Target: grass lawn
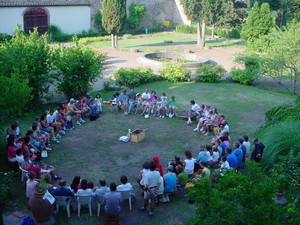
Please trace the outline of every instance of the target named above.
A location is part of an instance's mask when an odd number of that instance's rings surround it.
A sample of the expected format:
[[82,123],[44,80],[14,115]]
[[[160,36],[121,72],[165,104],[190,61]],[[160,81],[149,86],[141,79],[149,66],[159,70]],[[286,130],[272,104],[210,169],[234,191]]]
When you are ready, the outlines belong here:
[[[83,125],[72,131],[63,138],[60,144],[54,146],[45,162],[54,165],[58,173],[70,183],[73,177],[77,175],[92,181],[98,186],[98,178],[105,178],[109,182],[119,182],[119,177],[124,174],[128,176],[136,191],[137,201],[133,206],[132,212],[129,210],[128,203],[124,202],[121,217],[121,224],[162,224],[187,224],[189,220],[194,214],[195,206],[188,204],[184,193],[178,193],[172,198],[170,203],[162,204],[157,208],[155,216],[151,218],[144,212],[140,212],[136,209],[142,201],[135,180],[143,162],[151,159],[152,156],[157,155],[161,158],[162,165],[166,168],[167,162],[175,155],[180,155],[184,160],[184,150],[191,150],[195,158],[198,152],[198,146],[209,143],[211,138],[192,131],[195,125],[187,126],[184,121],[174,118],[154,118],[146,119],[139,115],[125,115],[115,112],[109,112],[109,107],[104,107],[104,112],[100,119]],[[218,109],[219,113],[224,114],[230,125],[231,131],[230,135],[233,142],[239,137],[246,134],[253,138],[255,130],[264,123],[264,112],[274,106],[294,103],[295,96],[287,93],[271,91],[232,83],[218,83],[214,84],[194,83],[182,83],[174,84],[162,81],[139,86],[135,91],[142,93],[144,88],[156,91],[158,95],[165,91],[169,97],[175,95],[180,110],[185,110],[189,108],[189,100],[193,99],[199,104],[208,104]],[[101,218],[90,217],[84,212],[79,219],[74,212],[69,220],[64,211],[60,211],[57,224],[103,224],[104,218],[103,210]],[[126,134],[129,128],[132,130],[136,128],[146,129],[146,140],[141,143],[122,143],[115,141],[119,137]],[[15,193],[23,196],[13,196],[18,208],[24,205],[25,188],[17,179]],[[1,170],[7,170],[4,139],[1,137]],[[20,118],[22,125],[21,130],[24,135],[34,117],[34,115],[24,118]],[[113,92],[101,92],[104,100],[109,100]],[[12,121],[0,124],[5,129]]]
[[[183,45],[188,46],[186,45],[196,46],[196,34],[185,34],[173,32],[161,32],[159,33],[135,35],[130,36],[126,35],[121,38],[118,42],[119,48],[126,51],[132,48],[138,48],[142,51],[155,51],[167,49],[174,51],[174,47],[177,47],[176,51],[184,51],[177,46]],[[79,43],[83,43],[90,47],[97,48],[110,47],[111,43],[110,36],[106,36],[104,37],[100,37],[84,38],[80,39]],[[235,39],[226,39],[222,38],[215,40],[207,40],[207,46],[214,47],[222,46],[223,47],[243,47],[244,43],[239,40]],[[164,41],[173,41],[173,43],[164,43]]]

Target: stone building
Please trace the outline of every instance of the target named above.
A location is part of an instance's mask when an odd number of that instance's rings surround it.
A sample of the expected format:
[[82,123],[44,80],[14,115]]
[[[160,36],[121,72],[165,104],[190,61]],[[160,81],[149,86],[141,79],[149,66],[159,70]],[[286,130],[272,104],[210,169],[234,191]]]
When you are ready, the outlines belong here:
[[[40,33],[44,33],[50,25],[54,25],[60,28],[62,32],[68,34],[79,33],[94,28],[94,19],[101,6],[101,0],[0,0],[0,33],[12,34],[18,23],[26,33],[34,27],[38,27]],[[131,4],[138,4],[146,6],[146,14],[140,26],[146,28],[150,28],[166,20],[171,22],[180,24],[189,22],[184,14],[179,0],[127,0],[127,10]]]

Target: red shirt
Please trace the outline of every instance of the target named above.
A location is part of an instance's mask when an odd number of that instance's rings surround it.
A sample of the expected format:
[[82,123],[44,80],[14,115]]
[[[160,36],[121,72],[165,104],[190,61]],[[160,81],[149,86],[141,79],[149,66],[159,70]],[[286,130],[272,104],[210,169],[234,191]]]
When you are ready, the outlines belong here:
[[7,151],[8,155],[8,158],[11,159],[16,157],[16,152],[17,148],[13,146],[9,146],[8,149],[8,153]]
[[36,167],[32,165],[28,168],[28,172],[33,171],[36,173],[36,177],[38,180],[41,176],[40,168]]
[[162,165],[158,163],[157,165],[156,163],[156,168],[159,169],[160,175],[163,176],[163,169]]

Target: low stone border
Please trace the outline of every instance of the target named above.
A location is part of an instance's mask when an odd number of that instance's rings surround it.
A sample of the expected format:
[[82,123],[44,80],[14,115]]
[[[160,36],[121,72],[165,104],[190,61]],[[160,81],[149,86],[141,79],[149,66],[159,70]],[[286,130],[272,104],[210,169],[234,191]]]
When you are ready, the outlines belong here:
[[204,64],[208,64],[210,63],[209,59],[193,53],[189,53],[171,52],[157,52],[155,53],[148,53],[144,54],[138,58],[138,62],[145,66],[148,66],[158,68],[162,68],[165,63],[166,62],[162,62],[155,60],[151,59],[154,58],[169,58],[180,59],[184,59],[192,61],[196,61],[192,63],[182,63],[188,68],[196,68],[201,66]]

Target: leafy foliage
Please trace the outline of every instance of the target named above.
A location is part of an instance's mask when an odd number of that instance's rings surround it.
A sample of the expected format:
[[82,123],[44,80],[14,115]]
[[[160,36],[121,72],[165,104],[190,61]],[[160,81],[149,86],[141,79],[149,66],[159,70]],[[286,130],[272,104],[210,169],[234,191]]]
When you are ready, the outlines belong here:
[[230,72],[232,73],[231,79],[245,85],[249,85],[258,78],[261,70],[259,62],[259,58],[258,60],[255,56],[249,55],[240,55],[240,56],[236,58],[236,62],[237,62],[244,65],[245,69],[234,69]]
[[140,23],[144,16],[146,11],[146,9],[144,5],[131,4],[129,8],[129,12],[128,23],[130,24],[128,24],[131,29],[136,29]]
[[96,79],[100,77],[101,70],[103,69],[103,63],[105,59],[105,55],[98,53],[90,48],[84,47],[78,45],[74,47],[62,47],[56,50],[56,57],[55,64],[61,75],[56,79],[58,80],[57,87],[58,91],[65,94],[69,98],[73,97],[74,98],[80,97],[90,91],[92,83],[96,81]]
[[240,37],[240,30],[236,29],[237,28],[230,29],[218,28],[217,30],[216,28],[216,33],[219,37],[232,38],[239,39]]
[[189,25],[181,24],[177,26],[176,27],[176,32],[183,33],[190,33],[195,34],[197,33],[197,29],[196,26],[192,25]]
[[249,162],[247,174],[243,174],[233,171],[234,170],[227,171],[223,177],[217,177],[217,184],[215,188],[211,188],[209,182],[204,179],[197,180],[194,187],[190,189],[189,197],[196,199],[197,217],[193,219],[192,224],[205,224],[209,225],[214,224],[221,224],[225,225],[236,224],[244,225],[253,224],[261,224],[261,220],[265,224],[279,224],[283,217],[283,209],[277,206],[277,205],[272,198],[277,190],[278,184],[273,179],[262,173],[262,172],[258,165]]
[[28,86],[28,79],[22,79],[20,75],[16,74],[12,74],[9,76],[4,75],[0,73],[0,91],[1,89],[0,96],[0,116],[15,115],[22,112],[26,109],[27,109],[28,104],[31,99],[31,94],[32,90],[33,89]]
[[101,11],[102,17],[102,25],[103,27],[108,33],[113,34],[119,34],[122,30],[126,21],[126,1],[124,0],[104,0],[102,3],[102,13]]
[[116,84],[117,83],[124,86],[131,87],[136,87],[142,84],[154,81],[159,79],[159,77],[153,73],[152,69],[149,67],[138,67],[134,68],[120,68],[119,70],[115,71],[113,75],[116,80]]
[[39,36],[37,29],[35,29],[28,37],[24,34],[20,27],[18,26],[12,39],[4,44],[1,51],[2,53],[0,57],[0,68],[1,74],[10,77],[14,74],[19,74],[21,77],[21,79],[28,80],[28,84],[32,89],[33,101],[36,102],[48,91],[49,87],[49,79],[50,77],[49,72],[52,65],[51,58],[52,53],[50,47],[48,43],[48,39],[47,35]]
[[296,120],[300,119],[300,109],[299,105],[295,105],[297,106],[277,106],[272,108],[265,113],[266,118],[265,119],[267,125],[271,125],[272,124],[289,120]]
[[178,63],[170,63],[165,65],[168,67],[162,68],[160,69],[160,73],[161,73],[163,77],[165,77],[168,81],[176,83],[177,82],[187,81],[190,77],[190,73],[182,64]]
[[214,66],[210,64],[206,64],[196,69],[196,74],[199,74],[196,79],[200,82],[204,82],[215,83],[219,81],[224,75],[226,71],[223,67],[216,65],[218,66]]
[[11,195],[11,191],[13,179],[13,176],[16,174],[13,172],[0,172],[0,211],[1,211],[7,207],[10,200]]
[[266,147],[262,156],[261,165],[268,169],[272,167],[273,165],[279,161],[279,157],[289,155],[292,149],[299,149],[300,142],[298,133],[300,128],[300,120],[291,120],[287,121],[281,122],[268,126],[261,131],[261,138],[260,138]]
[[249,15],[246,19],[245,23],[242,26],[241,37],[246,40],[250,42],[252,42],[260,38],[260,36],[267,35],[275,26],[275,22],[270,10],[268,3],[262,3],[261,8],[257,2],[256,2],[251,10]]

